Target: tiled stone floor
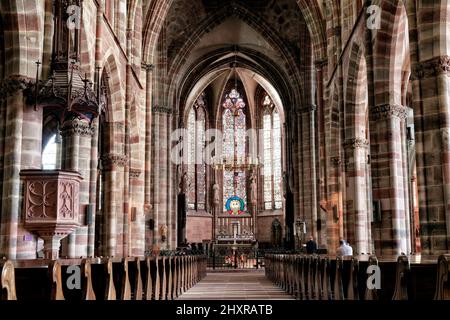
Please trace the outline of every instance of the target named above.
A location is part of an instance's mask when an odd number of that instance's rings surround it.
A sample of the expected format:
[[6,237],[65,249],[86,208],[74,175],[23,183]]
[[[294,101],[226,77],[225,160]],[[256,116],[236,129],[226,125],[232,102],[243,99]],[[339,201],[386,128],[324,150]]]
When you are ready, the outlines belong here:
[[207,277],[184,294],[177,299],[182,300],[291,300],[294,298],[287,294],[281,289],[277,287],[271,282],[265,278],[264,271],[256,271],[232,272],[220,272],[208,273]]

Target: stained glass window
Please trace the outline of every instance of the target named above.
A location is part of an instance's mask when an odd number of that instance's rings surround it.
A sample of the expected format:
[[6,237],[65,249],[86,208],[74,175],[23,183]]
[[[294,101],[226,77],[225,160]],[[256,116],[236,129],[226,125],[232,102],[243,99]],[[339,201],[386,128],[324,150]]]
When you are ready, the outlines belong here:
[[206,116],[204,98],[202,94],[194,106],[191,110],[188,117],[188,165],[188,180],[189,184],[188,199],[188,208],[191,210],[206,210],[206,165],[203,156],[205,145]]
[[282,150],[281,121],[280,116],[269,95],[265,95],[263,102],[264,114],[263,112],[264,152],[264,164],[263,168],[264,178],[264,204],[265,210],[282,209],[283,203],[282,176]]
[[245,170],[239,167],[239,164],[243,164],[245,160],[246,150],[246,132],[247,130],[245,108],[246,104],[237,89],[232,89],[224,98],[222,119],[223,129],[223,157],[227,165],[223,175],[223,195],[224,211],[226,211],[225,204],[230,197],[237,196],[245,201],[247,207],[247,192],[246,188],[247,182],[247,175]]

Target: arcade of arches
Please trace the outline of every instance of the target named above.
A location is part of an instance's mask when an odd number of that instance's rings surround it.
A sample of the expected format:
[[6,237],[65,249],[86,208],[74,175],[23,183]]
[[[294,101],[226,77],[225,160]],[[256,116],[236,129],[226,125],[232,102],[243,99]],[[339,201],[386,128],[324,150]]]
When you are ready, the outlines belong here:
[[334,255],[340,239],[346,239],[358,254],[390,255],[404,253],[441,254],[450,250],[450,50],[450,8],[447,1],[355,0],[110,0],[27,1],[1,0],[0,9],[0,255],[12,259],[35,259],[43,249],[53,257],[142,256],[153,250],[173,250],[186,244],[235,241],[257,243],[261,247],[296,247],[312,235],[320,247]]

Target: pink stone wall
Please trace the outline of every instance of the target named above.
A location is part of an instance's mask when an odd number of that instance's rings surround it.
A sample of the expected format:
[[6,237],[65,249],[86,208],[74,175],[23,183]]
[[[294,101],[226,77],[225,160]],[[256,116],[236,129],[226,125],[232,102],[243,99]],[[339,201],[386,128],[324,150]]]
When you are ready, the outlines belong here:
[[193,243],[200,243],[205,240],[212,240],[212,217],[202,217],[188,216],[186,226],[186,237],[188,242]]

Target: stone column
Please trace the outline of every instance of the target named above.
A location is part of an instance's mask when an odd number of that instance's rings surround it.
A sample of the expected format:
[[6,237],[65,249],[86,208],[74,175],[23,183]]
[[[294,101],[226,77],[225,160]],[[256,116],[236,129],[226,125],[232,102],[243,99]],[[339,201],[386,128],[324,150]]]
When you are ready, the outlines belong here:
[[328,59],[321,58],[315,61],[317,85],[316,100],[317,98],[317,123],[318,125],[316,129],[317,133],[317,148],[316,148],[318,156],[317,162],[318,166],[316,182],[317,181],[318,201],[317,205],[318,215],[318,219],[321,219],[321,229],[319,233],[319,237],[317,240],[318,245],[326,245],[328,236],[327,231],[328,223],[328,219],[326,207],[327,191],[325,182],[327,178],[326,166],[324,161],[326,152],[325,143],[325,112],[326,114],[325,105],[325,90],[328,66]]
[[371,253],[370,237],[369,202],[367,195],[367,177],[368,173],[367,166],[367,161],[369,142],[363,138],[348,139],[344,145],[346,156],[346,182],[347,193],[346,205],[348,220],[347,219],[348,241],[352,246],[354,244],[355,254],[366,254]]
[[300,130],[301,140],[300,138],[301,168],[302,175],[301,177],[303,194],[302,195],[302,208],[301,219],[306,221],[307,229],[307,233],[317,239],[317,175],[316,168],[315,137],[315,120],[316,106],[311,106],[306,108],[302,109]]
[[68,236],[68,250],[67,254],[69,258],[87,257],[88,253],[87,251],[88,245],[88,231],[89,227],[86,223],[86,208],[90,201],[91,156],[92,140],[95,131],[93,126],[82,120],[75,119],[64,122],[61,129],[63,140],[63,164],[62,169],[65,170],[79,172],[83,178],[80,184],[80,192],[79,196],[80,208],[79,217],[80,227]]
[[99,124],[99,120],[97,117],[92,124],[93,131],[93,135],[91,141],[90,158],[90,173],[89,196],[89,202],[91,206],[92,214],[90,224],[88,224],[88,240],[87,257],[93,257],[95,253],[95,222],[96,212],[98,208],[96,208],[97,198],[97,186],[98,164],[99,153],[98,146],[99,132],[98,128]]
[[23,105],[23,97],[22,92],[18,92],[13,96],[9,97],[5,100],[6,106],[5,137],[4,141],[5,147],[3,156],[4,162],[3,174],[5,178],[3,184],[3,188],[1,218],[0,242],[1,246],[0,251],[0,256],[5,256],[9,259],[16,259],[17,247],[18,226],[20,213],[20,180],[22,141]]
[[[123,169],[128,162],[128,158],[122,154],[110,153],[102,157],[102,161],[104,169],[105,179],[105,197],[104,220],[106,238],[105,236],[106,246],[105,255],[112,257],[116,256],[120,256],[121,253],[120,248],[122,248],[122,243],[118,242],[118,238],[120,241],[118,225],[118,214],[123,214],[123,208],[121,200],[121,196],[124,190],[120,188],[122,184],[121,180],[123,177]],[[119,250],[116,249],[120,246]]]
[[[144,178],[145,184],[144,191],[145,195],[144,204],[144,211],[146,218],[147,222],[150,218],[152,204],[151,191],[152,181],[151,177],[152,171],[152,105],[152,78],[154,66],[150,64],[143,64],[143,68],[146,72],[146,86],[145,117],[145,169]],[[147,236],[147,242],[149,241],[150,231],[147,226],[145,228]]]
[[[174,239],[173,235],[174,229],[173,216],[172,218],[174,208],[172,198],[174,194],[173,190],[173,165],[170,161],[170,147],[171,149],[170,137],[172,125],[172,109],[167,107],[153,106],[154,118],[154,124],[155,136],[154,145],[155,149],[154,189],[154,195],[155,199],[154,204],[155,235],[155,245],[159,246],[163,249],[169,249],[173,244]],[[161,230],[168,230],[167,238],[163,243],[161,240]]]
[[318,232],[317,228],[318,216],[317,193],[317,179],[318,181],[316,158],[316,129],[317,131],[316,122],[316,114],[317,108],[314,104],[310,108],[310,129],[311,167],[311,189],[312,187],[311,201],[312,229],[311,227],[313,239],[318,239]]
[[450,247],[450,112],[450,100],[449,96],[450,82],[450,56],[445,55],[422,61],[417,64],[414,74],[413,90],[414,94],[415,124],[416,137],[418,190],[419,195],[422,254],[439,254],[447,252]]
[[374,190],[373,194],[374,198],[381,201],[382,218],[379,226],[380,240],[376,246],[377,250],[377,254],[395,254],[408,253],[408,227],[407,223],[408,207],[408,200],[405,196],[405,192],[408,188],[404,178],[407,173],[403,163],[404,157],[403,153],[404,149],[403,145],[406,141],[406,137],[402,129],[405,125],[406,115],[406,107],[399,105],[391,105],[387,104],[370,108],[371,117],[372,157],[374,161],[373,170]]

